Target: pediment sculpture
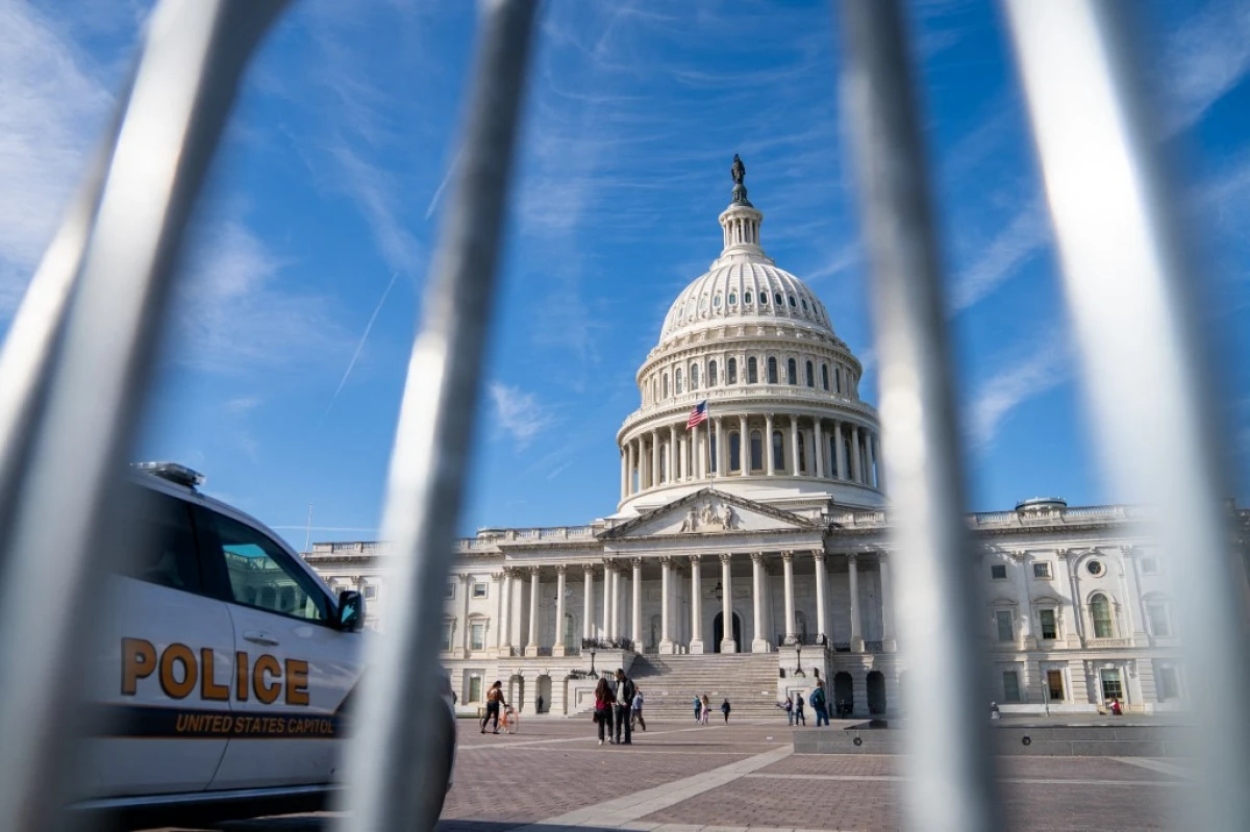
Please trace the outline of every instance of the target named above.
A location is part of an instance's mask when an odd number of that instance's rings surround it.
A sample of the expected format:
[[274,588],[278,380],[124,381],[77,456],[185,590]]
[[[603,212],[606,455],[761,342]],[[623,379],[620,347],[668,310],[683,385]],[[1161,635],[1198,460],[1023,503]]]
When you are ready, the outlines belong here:
[[722,502],[718,506],[711,502],[707,502],[700,507],[692,505],[688,507],[680,528],[679,532],[690,532],[714,530],[728,531],[739,528],[739,516],[732,506],[726,502]]

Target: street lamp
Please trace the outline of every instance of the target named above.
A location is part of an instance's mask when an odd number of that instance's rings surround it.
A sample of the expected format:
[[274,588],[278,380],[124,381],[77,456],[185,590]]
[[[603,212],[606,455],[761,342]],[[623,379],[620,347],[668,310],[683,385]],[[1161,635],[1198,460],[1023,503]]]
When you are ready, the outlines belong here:
[[714,594],[717,601],[723,601],[723,590],[722,583],[718,581],[714,589]]
[[590,674],[593,677],[595,674],[595,660],[596,650],[594,645],[592,644],[589,650],[591,659]]

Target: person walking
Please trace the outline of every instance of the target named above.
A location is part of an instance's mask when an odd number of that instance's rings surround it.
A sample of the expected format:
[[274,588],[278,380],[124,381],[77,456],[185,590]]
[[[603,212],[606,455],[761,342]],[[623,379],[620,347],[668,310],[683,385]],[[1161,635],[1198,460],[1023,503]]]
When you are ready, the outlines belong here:
[[696,694],[693,701],[694,715],[696,722],[700,721],[702,708],[702,699]]
[[709,725],[710,705],[710,701],[706,693],[701,699],[700,721],[702,725]]
[[632,704],[631,719],[631,724],[636,723],[639,728],[645,732],[646,728],[645,721],[642,714],[642,710],[644,702],[642,691],[635,686],[635,692]]
[[817,686],[812,692],[810,701],[816,716],[816,728],[822,725],[829,726],[829,720],[826,695],[824,690],[823,681],[818,681]]
[[486,712],[481,724],[481,734],[486,733],[486,724],[493,720],[493,734],[499,734],[499,719],[501,706],[506,705],[502,688],[502,682],[497,680],[486,693]]
[[723,713],[725,725],[728,723],[729,715],[731,710],[731,706],[728,699],[726,697],[720,707],[720,709]]
[[599,681],[595,689],[594,720],[598,726],[598,743],[601,747],[604,743],[605,730],[610,741],[615,742],[612,733],[612,707],[614,699],[613,692],[607,678],[603,677]]
[[635,693],[635,685],[626,675],[622,668],[616,671],[616,685],[614,706],[615,730],[614,736],[616,744],[632,744],[631,708]]
[[782,708],[786,711],[788,726],[793,726],[795,721],[794,716],[794,711],[793,698],[789,693],[787,695]]
[[806,722],[804,708],[804,698],[801,691],[795,695],[794,702],[794,723],[796,726],[801,723],[806,727]]

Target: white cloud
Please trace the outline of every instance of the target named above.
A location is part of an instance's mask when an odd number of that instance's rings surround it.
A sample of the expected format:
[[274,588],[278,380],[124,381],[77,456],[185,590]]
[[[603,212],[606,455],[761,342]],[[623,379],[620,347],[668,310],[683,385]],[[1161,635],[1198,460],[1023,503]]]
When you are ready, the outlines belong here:
[[225,402],[224,407],[227,412],[233,415],[241,415],[251,411],[261,404],[262,400],[257,396],[243,396],[230,399]]
[[514,438],[520,446],[524,447],[540,432],[551,424],[551,416],[532,393],[526,393],[519,388],[496,382],[489,384],[488,390],[493,406],[496,423]]
[[1012,277],[1024,263],[1045,247],[1049,240],[1049,229],[1041,204],[1034,202],[1022,209],[984,248],[975,262],[960,274],[952,289],[951,306],[953,310],[960,311],[975,305]]
[[1206,111],[1225,94],[1239,84],[1250,71],[1250,6],[1241,0],[1215,0],[1188,20],[1169,37],[1163,57],[1159,63],[1161,80],[1168,99],[1164,128],[1167,135],[1183,130],[1199,120]]
[[967,416],[967,431],[972,448],[979,451],[990,445],[1004,419],[1013,411],[1026,402],[1063,383],[1069,378],[1068,355],[1062,337],[1040,346],[1024,359],[1013,363],[988,380],[975,391]]

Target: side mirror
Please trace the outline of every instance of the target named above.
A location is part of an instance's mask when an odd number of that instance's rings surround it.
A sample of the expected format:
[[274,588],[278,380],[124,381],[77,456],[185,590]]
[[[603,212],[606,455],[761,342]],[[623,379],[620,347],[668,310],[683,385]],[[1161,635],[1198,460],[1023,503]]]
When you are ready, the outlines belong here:
[[340,592],[338,603],[338,614],[337,625],[340,630],[348,632],[358,632],[363,628],[365,617],[365,601],[360,592],[353,590],[344,590]]

